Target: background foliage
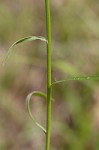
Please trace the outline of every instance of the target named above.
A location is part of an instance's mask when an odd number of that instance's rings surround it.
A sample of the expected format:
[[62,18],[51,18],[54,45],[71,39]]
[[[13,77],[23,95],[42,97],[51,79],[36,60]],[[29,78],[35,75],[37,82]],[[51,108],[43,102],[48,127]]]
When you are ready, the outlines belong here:
[[[29,150],[33,149],[38,150],[43,150],[45,143],[45,137],[42,132],[35,126],[28,116],[25,109],[25,98],[28,93],[34,90],[46,91],[46,57],[45,44],[36,40],[36,42],[22,44],[14,48],[14,51],[10,59],[4,67],[0,64],[0,150]],[[80,75],[99,75],[99,10],[99,2],[96,0],[55,0],[51,2],[52,30],[52,40],[53,38],[52,47],[53,50],[52,55],[52,68],[53,66],[52,75],[53,81],[66,78],[66,77]],[[72,81],[65,83],[56,85],[53,89],[53,96],[55,100],[53,103],[52,114],[52,127],[51,140],[52,150],[99,150],[99,144],[98,140],[99,136],[99,86],[98,81]],[[40,0],[30,0],[26,1],[22,0],[1,0],[0,3],[0,63],[1,63],[8,49],[16,40],[29,35],[38,35],[45,36],[45,20],[44,1]],[[35,97],[35,100],[31,102],[33,112],[38,120],[45,125],[45,119],[46,103],[41,101],[39,98]]]

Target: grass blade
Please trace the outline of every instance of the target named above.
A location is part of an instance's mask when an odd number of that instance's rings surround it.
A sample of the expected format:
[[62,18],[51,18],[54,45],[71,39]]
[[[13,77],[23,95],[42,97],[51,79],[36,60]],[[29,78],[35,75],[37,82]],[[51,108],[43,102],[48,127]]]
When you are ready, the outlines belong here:
[[76,77],[71,77],[66,79],[53,82],[51,86],[61,83],[63,83],[69,81],[76,81],[79,80],[79,81],[83,80],[81,81],[86,80],[99,80],[99,76],[80,76]]
[[46,130],[43,126],[38,123],[32,114],[30,108],[30,101],[33,95],[34,96],[39,96],[43,98],[43,99],[47,99],[47,95],[45,93],[37,91],[33,91],[35,92],[32,92],[27,96],[26,101],[26,105],[27,111],[30,117],[37,126],[46,134]]
[[41,36],[27,36],[29,37],[25,37],[21,39],[20,39],[17,41],[9,48],[8,52],[5,57],[3,61],[3,64],[5,64],[11,54],[13,50],[12,48],[16,45],[21,43],[24,42],[28,42],[36,40],[41,40],[39,41],[47,42],[46,38],[45,38]]

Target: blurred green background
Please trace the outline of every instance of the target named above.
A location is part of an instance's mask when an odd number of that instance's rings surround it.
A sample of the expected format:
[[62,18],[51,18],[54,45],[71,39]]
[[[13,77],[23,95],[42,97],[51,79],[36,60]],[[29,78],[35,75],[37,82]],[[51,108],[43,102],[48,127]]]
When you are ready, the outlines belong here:
[[[46,49],[45,44],[39,41],[25,43],[15,47],[13,53],[5,66],[0,65],[0,146],[0,150],[44,150],[45,142],[45,136],[40,129],[38,129],[27,115],[25,107],[25,99],[28,93],[35,90],[46,91]],[[99,1],[95,0],[52,0],[51,3],[52,31],[52,79],[53,81],[66,78],[70,76],[87,75],[99,75]],[[52,104],[52,119],[51,142],[51,150],[99,150],[99,81],[70,81],[70,82],[59,84],[53,87],[53,96],[55,100]],[[43,0],[0,0],[0,64],[2,64],[2,61],[12,43],[25,36],[32,35],[46,36],[45,27],[45,9]],[[31,108],[38,121],[45,126],[46,104],[47,103],[36,97],[31,102]]]

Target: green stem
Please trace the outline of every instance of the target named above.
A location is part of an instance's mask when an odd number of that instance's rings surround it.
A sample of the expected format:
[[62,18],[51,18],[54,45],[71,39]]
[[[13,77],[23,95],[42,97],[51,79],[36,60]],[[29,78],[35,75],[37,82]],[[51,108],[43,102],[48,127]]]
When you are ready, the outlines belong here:
[[50,150],[50,138],[51,122],[51,27],[50,12],[50,2],[49,0],[45,0],[45,4],[46,16],[46,30],[47,42],[48,40],[47,45],[47,110],[46,119],[47,117],[46,126],[46,145],[45,150]]

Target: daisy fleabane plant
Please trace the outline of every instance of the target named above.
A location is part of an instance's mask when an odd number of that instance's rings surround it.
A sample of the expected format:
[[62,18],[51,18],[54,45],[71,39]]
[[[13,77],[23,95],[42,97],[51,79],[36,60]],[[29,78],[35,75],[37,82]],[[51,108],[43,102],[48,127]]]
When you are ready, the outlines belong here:
[[[13,46],[14,46],[23,42],[27,42],[32,41],[39,40],[46,43],[46,48],[47,56],[46,60],[47,72],[47,80],[46,85],[47,91],[46,93],[39,91],[34,91],[28,94],[28,96],[26,98],[26,103],[27,111],[29,115],[33,121],[44,133],[46,137],[45,146],[45,150],[50,150],[50,141],[51,125],[51,113],[52,91],[52,87],[56,85],[57,84],[65,82],[72,80],[99,80],[99,76],[87,76],[71,77],[63,80],[52,82],[51,77],[51,68],[52,70],[51,63],[52,59],[51,58],[51,23],[50,6],[50,0],[45,0],[45,4],[46,26],[46,37],[38,36],[28,36],[21,39],[20,39],[13,44],[9,49],[7,55],[6,54],[4,61],[3,59],[3,64],[5,64],[11,54],[13,49],[12,50]],[[43,98],[44,99],[46,99],[47,103],[46,120],[46,128],[45,128],[35,120],[35,119],[31,112],[30,107],[30,101],[33,96],[39,96]]]

